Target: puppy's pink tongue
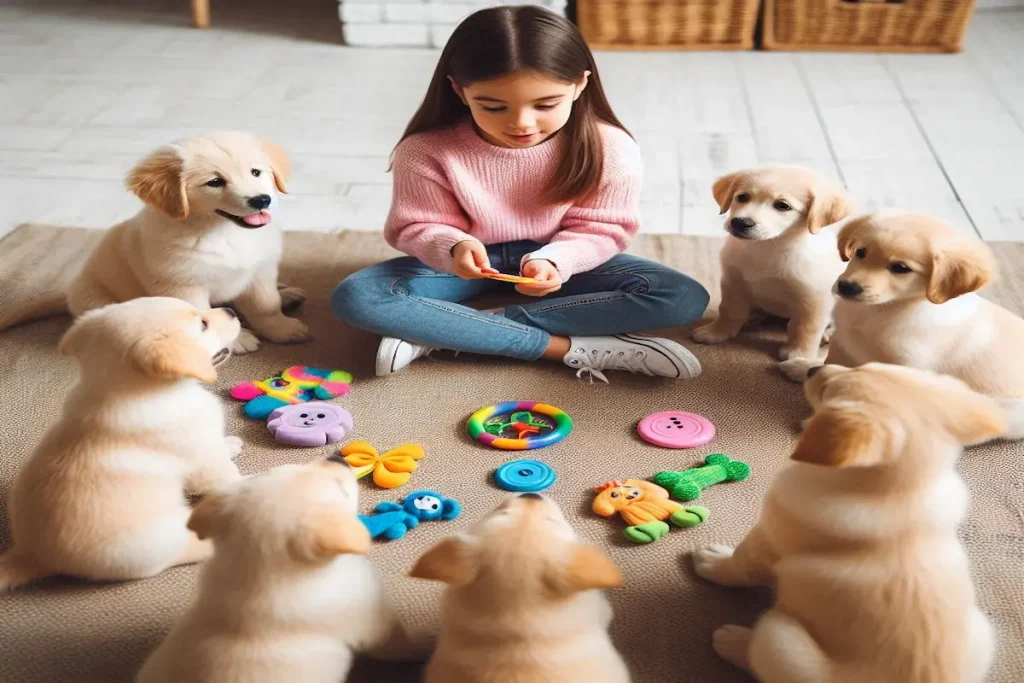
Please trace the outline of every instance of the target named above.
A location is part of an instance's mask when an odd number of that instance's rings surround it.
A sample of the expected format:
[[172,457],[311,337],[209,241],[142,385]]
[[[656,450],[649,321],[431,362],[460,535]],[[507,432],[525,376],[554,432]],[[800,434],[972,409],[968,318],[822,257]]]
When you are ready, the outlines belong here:
[[243,216],[242,221],[248,225],[256,227],[263,226],[271,222],[271,214],[266,211],[260,211],[259,213]]

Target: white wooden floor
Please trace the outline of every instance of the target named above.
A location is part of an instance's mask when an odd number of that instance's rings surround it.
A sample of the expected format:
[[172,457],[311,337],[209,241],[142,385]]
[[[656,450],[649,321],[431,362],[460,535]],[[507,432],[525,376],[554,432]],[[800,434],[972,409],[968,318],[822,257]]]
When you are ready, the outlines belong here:
[[[334,0],[305,0],[293,3],[214,0],[214,28],[203,32],[188,27],[187,0],[3,0],[0,10],[0,236],[22,221],[37,220],[101,227],[133,213],[139,204],[121,185],[124,173],[142,153],[185,134],[214,129],[248,129],[273,138],[291,151],[297,170],[286,220],[289,227],[327,231],[381,228],[391,196],[385,158],[422,94],[438,54],[421,50],[356,51],[336,45],[339,30]],[[841,178],[866,209],[890,205],[931,212],[991,240],[1024,240],[1024,11],[980,12],[974,20],[965,54],[937,56],[755,53],[621,53],[597,55],[610,100],[643,147],[648,168],[643,203],[647,233],[717,234],[720,224],[708,188],[717,175],[754,162],[803,163]]]

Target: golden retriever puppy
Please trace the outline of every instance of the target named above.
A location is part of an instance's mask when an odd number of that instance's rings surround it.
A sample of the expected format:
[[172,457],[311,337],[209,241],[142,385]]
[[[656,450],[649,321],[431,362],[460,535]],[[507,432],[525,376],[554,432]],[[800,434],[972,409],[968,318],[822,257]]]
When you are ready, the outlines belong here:
[[530,493],[510,498],[466,532],[443,540],[420,558],[409,575],[448,583],[443,600],[441,630],[436,651],[427,667],[424,683],[569,683],[625,683],[631,679],[624,662],[607,635],[613,612],[599,589],[618,587],[622,582],[621,572],[600,549],[580,542],[555,503],[537,494]]
[[286,465],[255,475],[209,495],[195,509],[187,525],[203,539],[211,538],[216,551],[202,568],[195,600],[143,666],[137,678],[138,683],[341,683],[347,674],[356,651],[376,651],[394,658],[413,654],[374,568],[363,556],[371,546],[370,534],[356,516],[357,484],[351,469],[337,456],[304,465]]
[[851,215],[850,201],[840,185],[807,169],[788,166],[766,166],[744,170],[724,176],[714,183],[712,193],[726,218],[724,226],[729,235],[721,251],[721,303],[717,319],[695,330],[692,335],[694,341],[710,344],[721,343],[736,336],[753,315],[766,313],[788,320],[787,342],[779,351],[779,358],[818,358],[820,348],[829,335],[833,303],[832,286],[843,267],[836,251],[836,234],[826,227]]
[[[848,265],[834,286],[839,298],[835,311],[836,329],[825,362],[851,366],[872,362],[893,363],[954,375],[976,391],[997,399],[1009,413],[1008,438],[1024,438],[1024,363],[1020,359],[1020,344],[1024,336],[1024,320],[975,294],[995,277],[996,266],[990,249],[979,239],[937,219],[925,215],[889,213],[859,217],[841,228],[838,243],[839,254]],[[789,378],[800,382],[817,362],[793,361],[782,366]]]
[[105,305],[145,296],[178,297],[201,309],[231,304],[256,334],[244,328],[231,348],[237,355],[258,349],[258,336],[279,343],[306,341],[309,337],[307,325],[282,313],[282,304],[289,308],[301,303],[306,294],[292,287],[279,292],[278,269],[283,247],[283,234],[277,222],[273,220],[290,174],[290,162],[281,148],[255,136],[235,131],[194,136],[157,149],[138,164],[127,176],[126,184],[146,205],[137,215],[109,229],[59,302],[41,300],[3,317],[5,326],[68,308],[74,316]]
[[230,309],[200,310],[181,300],[170,298],[142,298],[92,311],[78,319],[62,339],[60,352],[77,360],[80,378],[66,398],[61,418],[48,431],[16,476],[9,507],[13,547],[0,558],[0,591],[46,576],[62,574],[97,580],[119,580],[148,578],[172,566],[200,561],[210,555],[212,547],[185,527],[191,510],[182,492],[203,494],[220,485],[241,478],[232,458],[240,452],[241,440],[225,436],[223,410],[219,400],[200,385],[217,380],[214,364],[228,355],[227,347],[239,334],[240,324]]
[[964,445],[998,436],[1007,426],[999,405],[954,378],[903,367],[873,363],[852,369],[836,365],[824,365],[804,386],[815,413],[792,455],[793,462],[775,477],[765,498],[759,520],[738,547],[712,546],[694,553],[694,566],[699,576],[728,587],[776,582],[776,604],[751,629],[729,625],[714,633],[714,648],[723,658],[749,671],[763,683],[861,683],[868,681],[911,683],[981,683],[995,652],[993,630],[976,604],[966,553],[958,541],[957,528],[968,510],[968,494],[954,467]]

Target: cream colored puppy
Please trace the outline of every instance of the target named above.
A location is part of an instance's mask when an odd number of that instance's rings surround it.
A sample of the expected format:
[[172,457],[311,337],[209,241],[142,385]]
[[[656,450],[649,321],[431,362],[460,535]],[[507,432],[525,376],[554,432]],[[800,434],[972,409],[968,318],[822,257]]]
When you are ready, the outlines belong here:
[[181,300],[169,298],[142,298],[92,311],[78,319],[61,341],[60,352],[77,360],[80,378],[65,400],[62,416],[48,431],[16,476],[9,507],[13,547],[0,558],[0,591],[46,576],[62,574],[97,580],[139,579],[152,576],[171,566],[199,561],[210,555],[212,547],[185,527],[190,511],[183,493],[204,494],[217,486],[241,478],[232,458],[240,452],[241,440],[225,436],[223,411],[219,400],[199,384],[216,381],[215,363],[225,357],[241,326],[229,309],[200,310]]
[[[838,249],[843,260],[849,263],[834,287],[839,298],[835,311],[836,329],[825,362],[851,366],[872,362],[894,363],[953,375],[977,391],[997,399],[1009,413],[1009,438],[1024,438],[1024,367],[1019,348],[1024,336],[1024,320],[975,294],[995,277],[996,266],[990,249],[979,239],[937,219],[923,215],[890,213],[861,217],[845,225],[839,233]],[[809,368],[818,364],[798,360],[782,365],[787,376],[802,382]]]
[[371,547],[369,532],[356,516],[357,484],[351,469],[339,457],[303,465],[286,465],[258,474],[208,496],[196,508],[188,524],[201,538],[212,538],[216,553],[203,567],[194,602],[140,670],[137,683],[341,683],[347,674],[356,651],[373,651],[396,658],[413,654],[375,570],[362,555]]
[[[127,187],[147,204],[137,215],[109,229],[63,297],[58,300],[32,302],[26,309],[5,314],[0,326],[9,326],[28,319],[69,309],[74,316],[105,305],[145,296],[168,296],[182,299],[201,309],[232,304],[256,334],[244,328],[231,348],[237,355],[258,349],[260,338],[283,343],[304,341],[309,338],[307,325],[282,313],[282,294],[278,286],[278,267],[283,248],[283,234],[274,216],[291,171],[289,161],[282,149],[255,136],[238,132],[197,135],[160,148],[141,161],[127,176]],[[297,306],[306,296],[300,289],[284,288],[285,307]]]
[[704,578],[729,587],[776,582],[776,604],[753,627],[723,626],[714,633],[714,647],[723,658],[751,672],[763,683],[861,683],[868,681],[911,683],[981,683],[995,652],[993,630],[976,605],[967,557],[957,538],[957,528],[968,510],[968,494],[954,467],[964,445],[998,436],[1007,426],[999,405],[951,377],[897,366],[873,363],[854,369],[826,364],[804,386],[815,413],[792,455],[794,462],[775,477],[766,496],[759,521],[736,549],[715,545],[694,553],[695,570]]
[[625,664],[607,635],[612,615],[610,606],[598,589],[618,587],[622,581],[621,573],[600,549],[580,543],[556,503],[535,493],[512,497],[464,533],[445,539],[421,557],[409,575],[448,583],[443,600],[441,632],[436,650],[428,665],[423,683],[565,683],[569,682],[624,683],[631,680]]
[[712,191],[725,217],[725,230],[730,234],[721,250],[721,281],[722,299],[717,319],[695,330],[692,335],[694,341],[711,344],[723,342],[736,336],[754,313],[765,313],[787,319],[787,342],[779,351],[779,358],[818,358],[820,346],[828,340],[833,304],[832,286],[843,267],[837,254],[835,232],[824,228],[851,215],[852,211],[848,197],[841,186],[807,169],[788,166],[768,166],[744,170],[724,176],[715,182]]

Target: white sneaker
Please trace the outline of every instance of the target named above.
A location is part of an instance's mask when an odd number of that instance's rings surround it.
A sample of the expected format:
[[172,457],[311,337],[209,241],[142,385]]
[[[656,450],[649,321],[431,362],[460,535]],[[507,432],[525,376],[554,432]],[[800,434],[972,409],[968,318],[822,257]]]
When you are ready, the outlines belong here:
[[376,376],[385,376],[402,370],[413,361],[430,353],[435,349],[418,345],[398,338],[384,337],[380,343],[376,359]]
[[620,370],[652,376],[659,376],[680,379],[698,377],[701,373],[701,366],[697,358],[682,345],[667,339],[624,334],[614,336],[572,337],[570,351],[563,357],[563,362],[570,367],[577,369],[577,378],[586,373],[607,383],[603,370]]

